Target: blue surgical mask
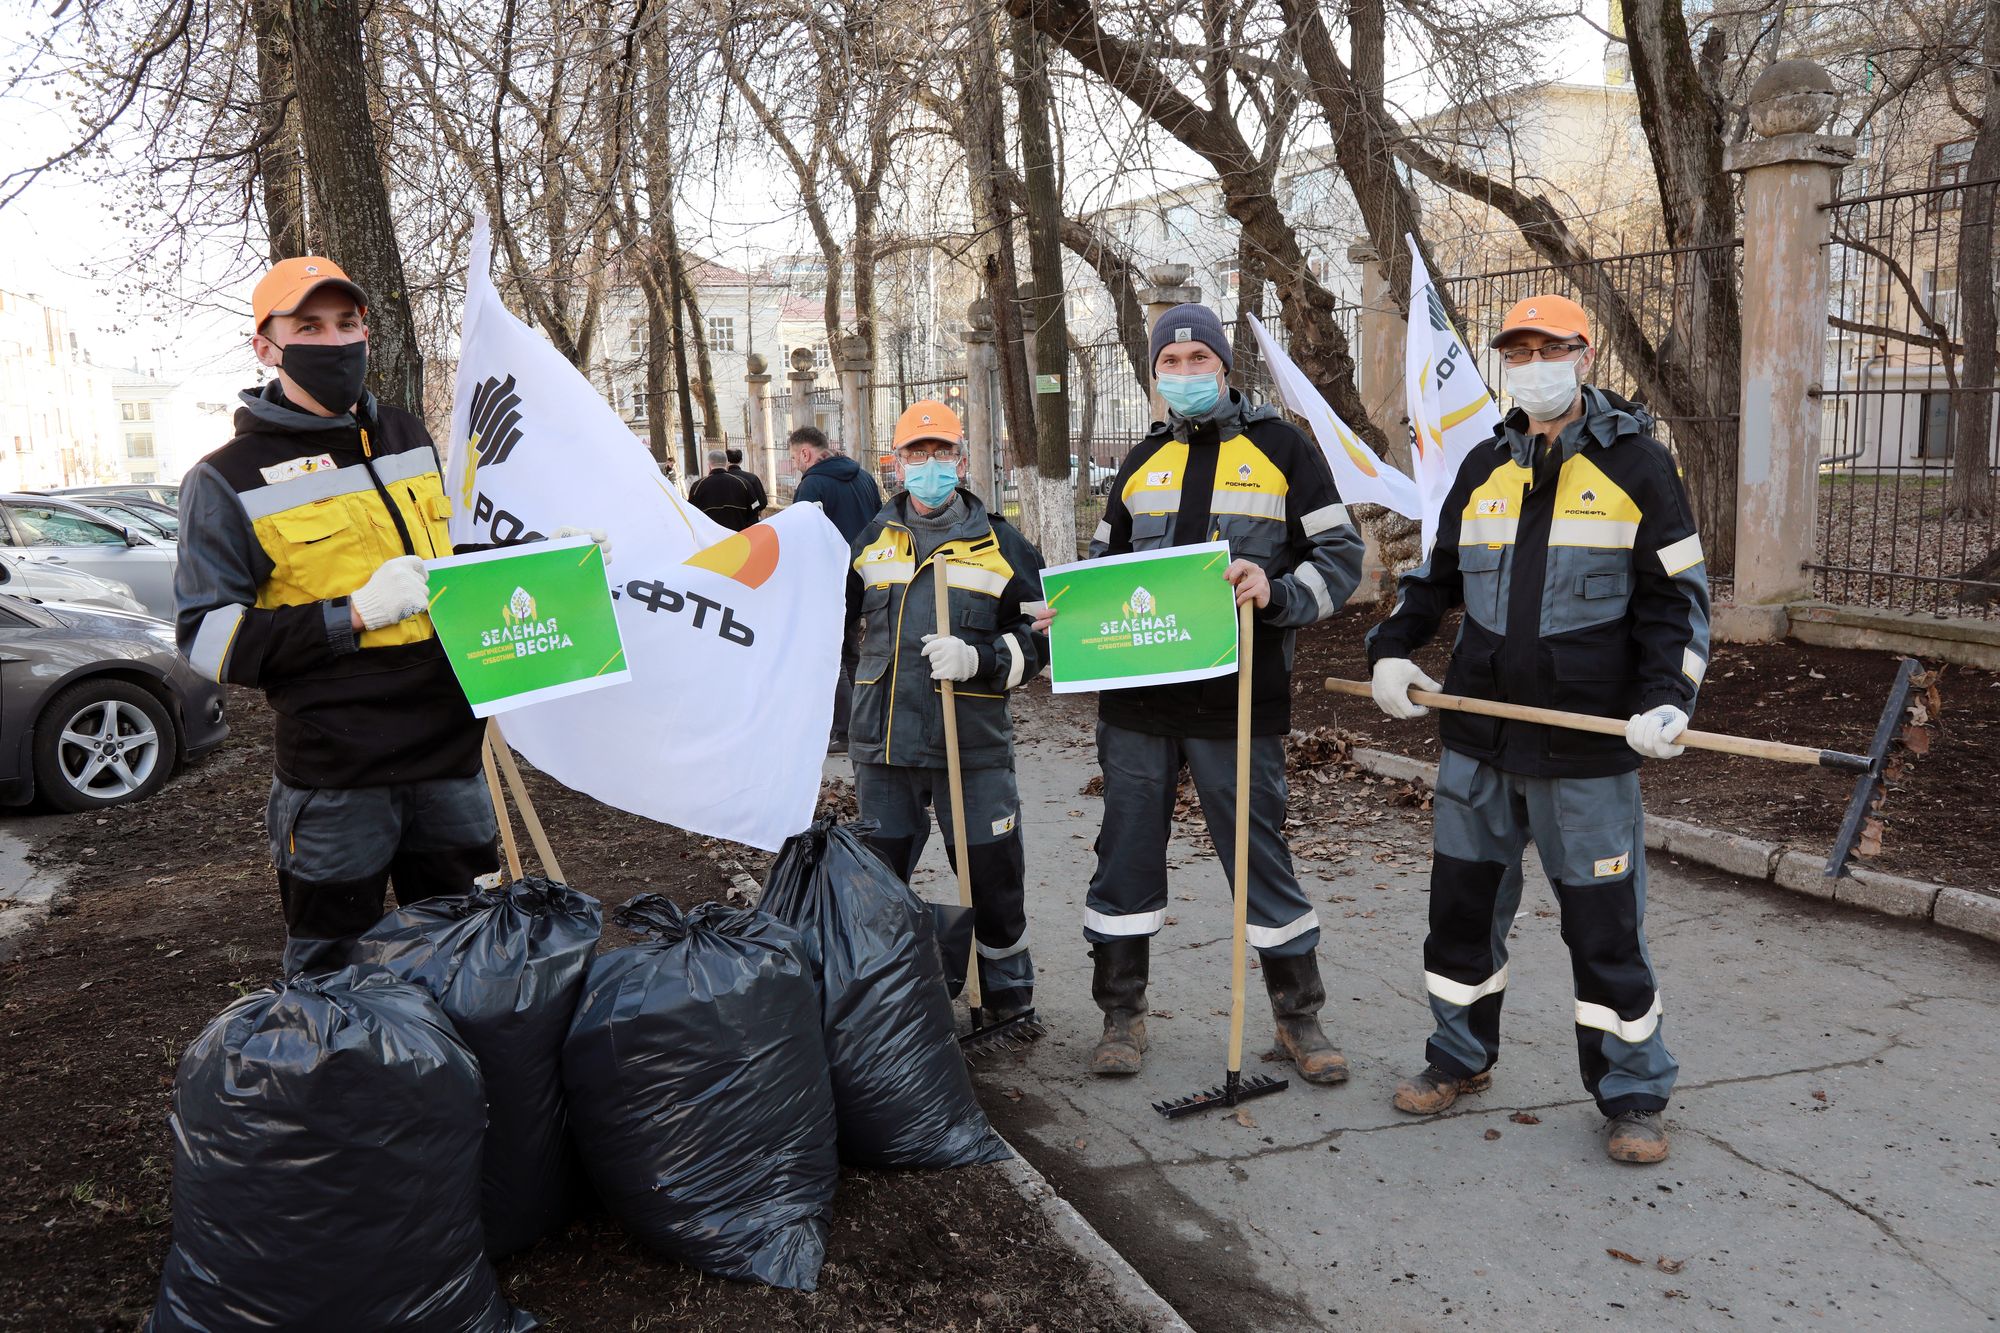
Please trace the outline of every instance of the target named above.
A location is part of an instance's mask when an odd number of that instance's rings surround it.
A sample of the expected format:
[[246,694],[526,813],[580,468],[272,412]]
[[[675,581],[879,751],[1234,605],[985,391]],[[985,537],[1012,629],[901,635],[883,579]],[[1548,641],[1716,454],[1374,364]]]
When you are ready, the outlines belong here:
[[921,463],[906,466],[904,472],[904,486],[913,497],[929,509],[936,509],[947,503],[959,483],[957,462],[932,459]]
[[1185,418],[1197,418],[1209,412],[1219,401],[1221,394],[1220,377],[1211,372],[1198,374],[1158,374],[1157,387],[1162,398],[1174,412]]

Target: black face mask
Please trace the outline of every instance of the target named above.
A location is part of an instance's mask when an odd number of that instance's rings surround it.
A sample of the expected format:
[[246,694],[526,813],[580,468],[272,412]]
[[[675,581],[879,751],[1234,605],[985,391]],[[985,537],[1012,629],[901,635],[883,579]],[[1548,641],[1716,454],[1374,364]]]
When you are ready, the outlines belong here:
[[337,415],[348,411],[357,404],[362,393],[367,367],[367,345],[365,340],[339,345],[297,343],[281,348],[280,367],[300,389],[322,407]]

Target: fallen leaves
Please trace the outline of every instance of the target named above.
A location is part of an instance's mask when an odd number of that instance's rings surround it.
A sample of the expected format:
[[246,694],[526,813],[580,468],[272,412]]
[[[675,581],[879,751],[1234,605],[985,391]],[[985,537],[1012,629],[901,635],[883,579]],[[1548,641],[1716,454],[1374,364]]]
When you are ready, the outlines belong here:
[[1258,1127],[1257,1123],[1252,1116],[1248,1107],[1238,1106],[1235,1111],[1232,1118],[1242,1127],[1254,1129]]
[[1609,1256],[1626,1263],[1637,1266],[1643,1266],[1643,1261],[1634,1255],[1622,1250],[1614,1248],[1607,1248],[1606,1252]]
[[1525,1111],[1516,1111],[1508,1118],[1514,1123],[1524,1125],[1535,1125],[1541,1123],[1540,1117]]
[[1490,1128],[1485,1131],[1483,1136],[1486,1141],[1494,1141],[1502,1138],[1502,1132],[1494,1128]]
[[1673,1259],[1662,1256],[1655,1260],[1655,1266],[1659,1271],[1669,1274],[1678,1274],[1685,1266],[1685,1260],[1679,1259]]

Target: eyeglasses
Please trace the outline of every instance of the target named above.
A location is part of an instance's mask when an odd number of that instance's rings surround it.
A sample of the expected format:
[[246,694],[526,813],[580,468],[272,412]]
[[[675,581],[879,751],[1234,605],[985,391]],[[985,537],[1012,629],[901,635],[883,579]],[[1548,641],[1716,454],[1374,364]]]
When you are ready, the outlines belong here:
[[938,442],[925,444],[913,444],[898,450],[898,456],[904,463],[913,465],[933,460],[948,462],[958,462],[961,452],[960,447],[955,444]]
[[1563,342],[1545,344],[1537,348],[1511,347],[1501,351],[1501,356],[1505,365],[1512,367],[1526,366],[1536,359],[1552,362],[1561,362],[1587,349],[1587,344],[1580,342],[1563,343]]

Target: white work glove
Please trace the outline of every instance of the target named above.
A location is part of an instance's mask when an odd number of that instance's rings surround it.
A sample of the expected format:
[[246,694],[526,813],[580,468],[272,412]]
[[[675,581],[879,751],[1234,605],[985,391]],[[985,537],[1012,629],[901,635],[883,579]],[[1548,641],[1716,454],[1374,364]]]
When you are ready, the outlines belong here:
[[932,680],[962,682],[975,676],[978,665],[978,653],[974,646],[954,636],[923,635],[921,652],[930,664]]
[[1436,693],[1443,688],[1407,658],[1384,658],[1377,661],[1372,674],[1372,695],[1379,708],[1392,719],[1407,720],[1426,715],[1429,709],[1409,699],[1410,688],[1417,687]]
[[1626,724],[1625,736],[1629,747],[1646,758],[1667,759],[1681,755],[1687,747],[1671,743],[1687,726],[1690,716],[1680,708],[1670,705],[1660,705],[1646,712],[1633,715]]
[[426,568],[422,559],[412,554],[385,561],[363,585],[350,595],[350,605],[366,630],[381,629],[428,610],[429,600]]
[[599,547],[604,564],[608,567],[612,558],[612,544],[605,532],[601,530],[589,529],[565,525],[557,528],[551,535],[551,540],[560,540],[580,536],[587,536]]

